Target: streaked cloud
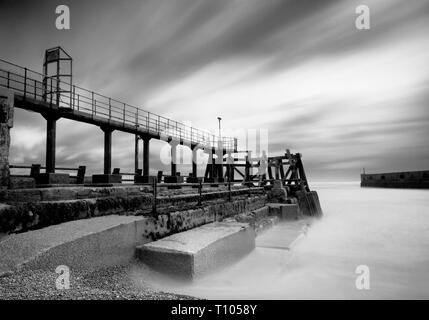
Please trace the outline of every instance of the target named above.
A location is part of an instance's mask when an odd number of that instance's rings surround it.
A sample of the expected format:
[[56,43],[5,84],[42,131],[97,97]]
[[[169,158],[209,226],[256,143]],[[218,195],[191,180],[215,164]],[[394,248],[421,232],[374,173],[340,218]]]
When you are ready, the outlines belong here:
[[[354,26],[356,1],[218,0],[214,1],[181,0],[171,1],[148,0],[144,1],[127,1],[126,6],[114,1],[70,1],[73,29],[68,33],[55,30],[50,18],[56,5],[55,1],[44,1],[40,7],[31,2],[1,2],[0,18],[6,28],[0,28],[0,36],[11,44],[1,49],[2,58],[40,69],[43,49],[60,44],[74,56],[75,82],[107,95],[113,96],[151,111],[216,132],[218,115],[222,115],[224,129],[267,128],[269,135],[269,150],[272,154],[282,152],[287,148],[303,153],[307,169],[313,179],[356,179],[364,166],[368,171],[426,169],[429,157],[429,114],[427,105],[429,78],[427,63],[429,59],[429,1],[368,0],[364,2],[371,8],[371,31],[359,31]],[[99,129],[84,125],[61,121],[58,136],[58,163],[77,164],[86,163],[94,172],[102,168],[102,134]],[[43,158],[43,142],[39,137],[44,128],[43,120],[19,112],[17,118],[12,150],[14,160],[33,161]],[[114,166],[132,169],[134,138],[124,134],[114,133]],[[151,158],[153,163],[158,162],[163,143],[154,143]]]

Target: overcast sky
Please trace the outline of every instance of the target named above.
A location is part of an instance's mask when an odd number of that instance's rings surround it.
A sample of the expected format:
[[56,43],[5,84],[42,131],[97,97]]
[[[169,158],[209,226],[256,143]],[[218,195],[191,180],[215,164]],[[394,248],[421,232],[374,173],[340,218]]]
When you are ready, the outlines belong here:
[[[188,122],[198,128],[216,131],[218,115],[222,117],[224,130],[260,129],[268,133],[270,155],[282,154],[287,147],[302,154],[310,180],[357,180],[364,166],[368,172],[429,169],[429,1],[375,0],[371,1],[233,0],[20,1],[0,0],[0,58],[41,71],[44,49],[60,45],[74,58],[74,83],[179,121]],[[103,136],[100,128],[60,119],[57,131],[57,165],[77,166],[84,163],[94,172],[102,172]],[[45,120],[39,115],[17,109],[12,139],[11,163],[44,163],[45,145]],[[129,172],[133,169],[134,136],[115,131],[113,145],[113,165]],[[71,30],[61,32],[55,28],[55,7],[61,4],[69,5],[71,13]],[[355,8],[362,3],[371,9],[371,30],[358,30],[355,26]],[[167,152],[162,142],[155,142],[151,151],[153,172],[167,167],[157,163],[161,152]],[[179,166],[178,170],[187,175],[188,168]]]

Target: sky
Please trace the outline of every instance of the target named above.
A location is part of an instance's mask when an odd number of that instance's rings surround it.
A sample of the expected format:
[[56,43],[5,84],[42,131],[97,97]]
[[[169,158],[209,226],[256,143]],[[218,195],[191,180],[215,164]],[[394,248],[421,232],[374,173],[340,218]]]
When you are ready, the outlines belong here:
[[[267,140],[268,155],[282,155],[286,149],[303,154],[303,162],[310,180],[358,180],[363,168],[368,172],[419,170],[429,169],[429,0],[336,0],[323,1],[287,0],[192,0],[22,1],[0,0],[0,58],[41,72],[44,49],[60,45],[73,57],[73,75],[75,84],[170,118],[216,133],[218,116],[222,117],[222,135],[233,135],[244,132],[260,132]],[[57,166],[87,165],[90,172],[103,172],[103,132],[97,127],[62,119],[57,123]],[[38,114],[16,109],[12,140],[10,162],[16,164],[44,163],[46,121]],[[124,171],[134,171],[134,136],[119,132],[113,132],[113,167],[120,167]],[[151,140],[151,173],[168,169],[168,147],[167,143]],[[70,6],[71,30],[57,30],[55,26],[55,8],[62,4]],[[358,30],[355,25],[358,5],[367,5],[370,10],[370,30]],[[191,166],[179,165],[177,170],[186,175]],[[243,150],[249,147],[239,135],[239,147]],[[181,148],[185,159],[190,159],[190,150]]]

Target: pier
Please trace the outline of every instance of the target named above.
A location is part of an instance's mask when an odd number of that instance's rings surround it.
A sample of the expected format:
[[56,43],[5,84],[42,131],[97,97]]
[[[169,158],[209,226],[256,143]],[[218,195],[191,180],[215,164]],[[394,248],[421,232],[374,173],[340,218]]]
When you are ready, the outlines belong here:
[[[253,156],[252,150],[239,150],[237,137],[218,136],[144,110],[73,84],[72,59],[61,47],[46,50],[42,74],[0,59],[0,121],[1,131],[0,150],[0,236],[4,238],[0,244],[5,255],[0,264],[0,274],[28,268],[52,268],[56,264],[65,264],[74,268],[95,269],[105,266],[127,263],[137,256],[146,263],[164,269],[179,263],[170,249],[162,249],[172,239],[185,239],[186,244],[177,249],[187,262],[183,276],[191,279],[210,270],[216,265],[223,265],[221,256],[243,256],[253,249],[256,233],[282,220],[297,220],[303,217],[320,217],[322,213],[317,193],[311,190],[306,175],[301,154],[286,149],[284,154]],[[88,176],[85,164],[77,163],[72,167],[59,166],[56,162],[56,122],[62,118],[98,126],[104,135],[104,161],[99,173]],[[38,113],[46,119],[46,164],[9,164],[10,132],[14,127],[14,108]],[[119,168],[112,168],[112,133],[117,130],[135,136],[135,171],[131,173],[124,172]],[[164,141],[171,145],[171,169],[168,175],[160,170],[157,175],[150,176],[151,164],[148,157],[151,139]],[[188,146],[192,152],[192,172],[185,176],[178,172],[176,147],[180,145]],[[197,153],[200,149],[209,155],[204,176],[198,176]],[[163,262],[156,264],[159,255],[151,250],[160,247]],[[143,160],[139,159],[140,140],[143,145]],[[13,172],[18,169],[29,173],[18,175]],[[33,250],[26,249],[29,242],[33,244]],[[55,70],[53,74],[49,73],[51,64]],[[84,262],[80,258],[81,254],[85,256]],[[122,179],[130,175],[133,179]]]

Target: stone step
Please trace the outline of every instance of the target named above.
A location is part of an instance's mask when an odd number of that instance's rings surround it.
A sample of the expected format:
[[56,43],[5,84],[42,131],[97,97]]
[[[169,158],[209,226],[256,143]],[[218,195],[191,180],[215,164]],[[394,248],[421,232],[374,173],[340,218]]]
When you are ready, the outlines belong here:
[[167,274],[176,278],[187,280],[198,278],[214,270],[232,263],[251,252],[255,247],[255,232],[248,223],[228,222],[215,222],[184,232],[167,237],[160,240],[137,247],[136,250],[137,257],[148,266],[159,272]]

